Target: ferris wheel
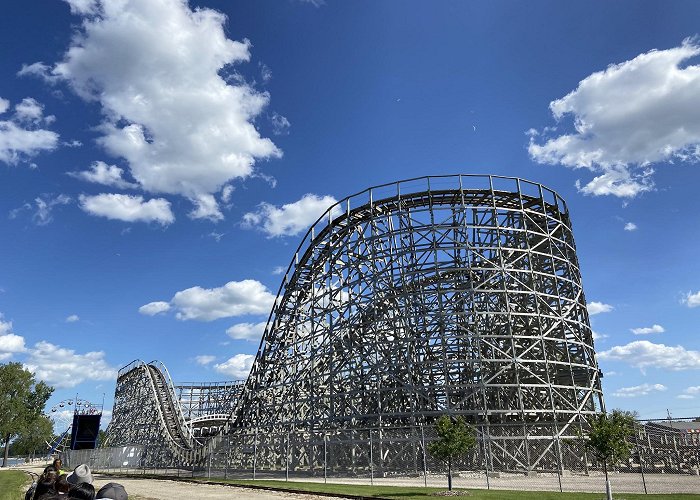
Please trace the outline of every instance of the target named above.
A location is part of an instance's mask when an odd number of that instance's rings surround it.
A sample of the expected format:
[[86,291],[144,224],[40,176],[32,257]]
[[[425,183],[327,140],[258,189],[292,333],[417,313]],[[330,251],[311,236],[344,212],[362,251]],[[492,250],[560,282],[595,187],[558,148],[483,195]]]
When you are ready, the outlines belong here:
[[71,437],[71,431],[74,418],[74,415],[79,414],[101,413],[101,408],[97,405],[88,401],[76,397],[71,399],[62,400],[51,407],[45,414],[53,422],[54,436],[50,441],[46,441],[47,447],[47,453],[50,455],[56,452],[61,452],[70,447]]

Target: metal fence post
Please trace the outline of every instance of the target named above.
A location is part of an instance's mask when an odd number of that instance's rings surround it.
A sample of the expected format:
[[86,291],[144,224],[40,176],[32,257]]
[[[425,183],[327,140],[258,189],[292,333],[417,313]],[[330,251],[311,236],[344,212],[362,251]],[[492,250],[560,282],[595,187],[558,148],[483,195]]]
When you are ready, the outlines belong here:
[[645,478],[644,467],[644,460],[642,448],[639,444],[638,439],[637,429],[635,429],[635,444],[639,457],[640,465],[640,469],[643,486],[645,494],[648,494]]
[[290,437],[290,433],[288,430],[287,434],[286,443],[286,454],[285,459],[286,457],[285,476],[285,480],[288,481],[289,479],[289,459]]
[[212,440],[210,438],[209,443],[209,455],[207,458],[207,479],[211,479],[211,457],[214,452],[214,448]]
[[486,440],[486,436],[484,433],[484,428],[483,425],[481,429],[482,439],[482,445],[484,457],[484,461],[485,473],[486,480],[487,490],[490,490],[490,483],[488,467],[488,461],[489,459],[487,455]]
[[369,433],[369,455],[370,477],[370,484],[373,485],[374,476],[373,465],[373,460],[372,439],[372,431],[370,428]]
[[256,425],[255,431],[253,449],[253,480],[256,480],[257,466],[257,455],[258,433],[258,429]]
[[323,438],[324,440],[323,442],[324,446],[324,483],[327,483],[327,435],[325,432]]
[[422,424],[420,424],[421,437],[421,441],[422,447],[421,445],[423,463],[424,485],[424,487],[427,487],[427,473],[426,446],[424,433],[424,429]]
[[557,452],[556,450],[557,462],[557,468],[558,466],[557,475],[560,492],[563,492],[562,483],[562,475],[563,471],[562,456],[561,444],[558,431],[558,425],[555,429],[556,436],[552,436],[556,439],[556,444]]
[[224,479],[227,479],[227,475],[229,463],[230,451],[230,435],[226,436],[226,445],[224,465]]

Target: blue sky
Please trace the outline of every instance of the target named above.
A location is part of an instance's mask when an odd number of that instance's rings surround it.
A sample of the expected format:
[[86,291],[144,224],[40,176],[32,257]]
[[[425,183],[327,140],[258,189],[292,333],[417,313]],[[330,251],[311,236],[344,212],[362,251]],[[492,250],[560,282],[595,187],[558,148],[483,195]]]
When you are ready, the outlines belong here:
[[187,3],[176,0],[36,0],[6,4],[0,20],[0,329],[0,358],[21,361],[57,388],[50,404],[75,395],[111,406],[116,370],[136,358],[163,360],[177,382],[242,378],[258,346],[260,330],[280,282],[279,267],[286,267],[305,229],[330,203],[372,185],[423,175],[454,173],[488,173],[528,178],[558,191],[569,204],[609,407],[638,410],[643,417],[700,415],[700,331],[700,271],[696,263],[699,244],[700,72],[700,5],[695,2],[629,1],[553,2],[215,0]]

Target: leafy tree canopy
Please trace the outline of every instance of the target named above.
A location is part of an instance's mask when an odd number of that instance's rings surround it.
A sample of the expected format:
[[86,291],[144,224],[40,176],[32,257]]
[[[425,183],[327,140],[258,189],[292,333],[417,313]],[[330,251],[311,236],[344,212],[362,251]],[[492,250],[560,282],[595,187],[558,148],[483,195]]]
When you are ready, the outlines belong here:
[[440,460],[447,461],[466,454],[476,445],[476,438],[474,429],[466,423],[462,417],[452,419],[448,416],[444,415],[437,420],[436,429],[439,439],[428,446],[428,449],[431,455]]
[[614,464],[630,456],[632,445],[630,438],[634,436],[635,414],[620,410],[615,410],[611,413],[602,413],[591,416],[588,420],[590,428],[586,445],[599,459],[609,464]]
[[14,362],[0,365],[0,436],[5,440],[5,455],[3,461],[4,467],[9,452],[8,445],[11,438],[29,429],[42,414],[47,401],[54,389],[41,381],[37,382],[31,372],[27,370],[19,363]]
[[11,444],[10,448],[12,455],[38,455],[47,451],[47,442],[51,442],[54,437],[53,423],[46,415],[41,415],[35,419],[31,425],[21,431]]

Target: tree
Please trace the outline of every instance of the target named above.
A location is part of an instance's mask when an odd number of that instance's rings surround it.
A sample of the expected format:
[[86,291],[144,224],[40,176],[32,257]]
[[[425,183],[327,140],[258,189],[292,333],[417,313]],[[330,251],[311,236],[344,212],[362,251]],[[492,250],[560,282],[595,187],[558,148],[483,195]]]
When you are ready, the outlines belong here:
[[19,433],[10,446],[11,453],[14,455],[36,455],[42,452],[44,453],[48,450],[47,443],[52,441],[54,436],[53,427],[53,422],[46,415],[40,415],[29,425]]
[[101,448],[106,447],[107,445],[107,434],[105,430],[101,429],[99,429],[98,433],[97,442],[97,446]]
[[42,381],[38,383],[31,372],[23,368],[20,363],[8,363],[0,365],[0,435],[4,440],[5,446],[2,467],[6,466],[9,453],[9,442],[15,436],[28,429],[42,415],[46,402],[54,390]]
[[619,410],[613,410],[611,414],[599,413],[588,418],[589,430],[585,440],[586,447],[593,452],[596,457],[603,462],[606,481],[606,494],[608,500],[612,500],[612,491],[608,476],[608,466],[612,466],[630,455],[632,447],[630,438],[634,436],[635,428],[635,413]]
[[463,417],[451,418],[445,414],[437,420],[436,429],[438,436],[438,440],[428,445],[428,451],[436,458],[447,463],[448,471],[448,489],[452,491],[452,461],[457,458],[466,454],[476,446],[476,434],[473,428],[464,422]]

